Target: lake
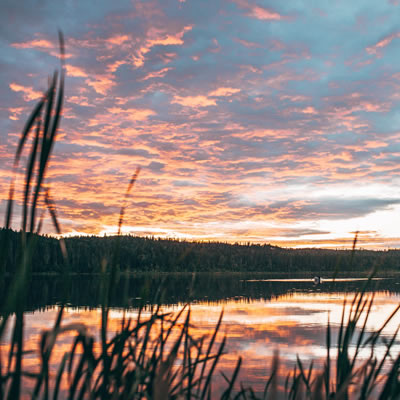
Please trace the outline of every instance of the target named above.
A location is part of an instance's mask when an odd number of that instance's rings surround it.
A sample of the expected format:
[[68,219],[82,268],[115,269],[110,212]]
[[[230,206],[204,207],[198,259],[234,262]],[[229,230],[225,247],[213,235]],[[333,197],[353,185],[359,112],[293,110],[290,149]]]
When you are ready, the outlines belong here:
[[[266,380],[270,373],[274,351],[279,350],[280,370],[280,389],[284,384],[284,377],[295,366],[297,354],[307,367],[313,359],[315,368],[320,368],[326,356],[326,334],[328,317],[332,328],[332,345],[334,354],[345,299],[350,302],[354,296],[366,283],[365,279],[352,277],[338,279],[334,281],[326,279],[316,286],[310,277],[292,278],[271,276],[220,273],[216,274],[177,274],[121,276],[117,285],[110,315],[110,331],[118,331],[122,317],[137,319],[138,306],[144,306],[144,315],[149,315],[152,304],[159,304],[164,312],[176,312],[189,302],[194,336],[210,335],[223,310],[223,320],[217,342],[221,341],[225,333],[227,337],[226,352],[217,369],[230,376],[240,355],[243,360],[238,380],[245,386],[250,386],[258,393],[262,393]],[[98,337],[98,328],[101,320],[100,299],[101,278],[85,276],[73,276],[66,279],[47,277],[34,277],[28,295],[28,304],[25,314],[26,349],[37,349],[41,332],[52,327],[61,304],[66,304],[63,323],[84,323],[93,336]],[[372,281],[367,291],[369,296],[374,294],[375,298],[366,327],[368,331],[378,329],[400,302],[400,278],[383,278]],[[52,361],[55,366],[61,359],[65,351],[69,351],[71,342],[65,335],[58,344]],[[400,314],[395,316],[385,328],[383,338],[389,338],[400,324]],[[216,393],[220,393],[224,380],[218,371],[214,382]],[[34,369],[38,364],[37,356],[33,353],[27,357],[26,364]],[[378,356],[384,354],[386,348],[383,342],[379,342],[376,349]],[[400,343],[396,341],[394,349],[398,354],[400,350]]]

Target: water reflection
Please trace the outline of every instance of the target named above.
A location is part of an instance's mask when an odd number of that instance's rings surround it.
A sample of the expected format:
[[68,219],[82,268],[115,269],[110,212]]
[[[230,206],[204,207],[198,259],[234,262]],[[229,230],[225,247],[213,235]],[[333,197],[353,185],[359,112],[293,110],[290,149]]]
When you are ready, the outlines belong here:
[[[110,333],[118,330],[123,316],[137,319],[137,305],[141,302],[148,304],[159,302],[164,312],[175,312],[190,300],[191,318],[194,336],[209,335],[213,330],[223,309],[224,313],[222,331],[228,337],[226,353],[218,367],[230,377],[238,357],[244,357],[239,380],[261,393],[269,374],[274,350],[279,348],[281,381],[283,386],[284,377],[293,366],[297,355],[307,364],[313,360],[317,369],[321,366],[326,354],[326,329],[328,318],[332,327],[332,343],[336,344],[345,298],[351,300],[355,292],[365,284],[361,280],[344,280],[337,282],[324,282],[316,287],[311,280],[263,280],[224,275],[182,276],[170,276],[124,277],[120,279],[110,316]],[[40,278],[32,282],[29,294],[29,308],[26,312],[26,349],[36,349],[41,331],[52,327],[56,318],[59,302],[68,301],[63,323],[84,323],[91,334],[97,338],[101,317],[99,307],[99,282],[93,279],[72,279],[68,282]],[[399,284],[394,278],[374,282],[368,293],[375,292],[375,298],[366,327],[369,332],[378,329],[400,302]],[[61,360],[64,353],[70,349],[71,339],[65,334],[58,343],[53,359],[55,365]],[[384,337],[388,338],[400,325],[400,315],[394,318],[385,328]],[[39,363],[33,354],[26,362],[34,371]],[[377,348],[378,355],[385,351],[385,346],[381,341]],[[214,383],[216,388],[221,387],[222,379]],[[400,352],[400,343],[396,343],[394,350]],[[220,334],[218,341],[223,340]]]
[[[314,285],[311,277],[297,279],[281,279],[277,277],[268,277],[268,279],[258,276],[218,273],[220,274],[160,274],[135,276],[129,275],[121,275],[116,286],[115,295],[112,301],[112,306],[118,308],[134,308],[144,304],[150,304],[154,303],[171,305],[181,303],[195,302],[220,303],[234,301],[270,300],[283,295],[289,295],[295,293],[343,293],[361,290],[365,284],[365,278],[359,279],[340,278],[335,281],[331,279],[323,279],[321,284]],[[70,276],[61,278],[53,277],[36,277],[32,280],[27,296],[27,311],[44,310],[49,306],[67,303],[72,306],[95,308],[101,305],[101,278],[97,276],[86,276]],[[399,279],[379,279],[370,284],[368,291],[384,291],[395,294],[400,292]],[[0,296],[0,307],[3,300]]]

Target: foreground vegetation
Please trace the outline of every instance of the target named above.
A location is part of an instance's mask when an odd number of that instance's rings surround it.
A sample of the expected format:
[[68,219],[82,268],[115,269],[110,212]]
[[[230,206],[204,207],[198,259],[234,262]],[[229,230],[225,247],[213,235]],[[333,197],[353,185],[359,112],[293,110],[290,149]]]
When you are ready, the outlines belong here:
[[[269,245],[247,244],[232,244],[212,242],[195,242],[127,236],[116,236],[100,237],[93,236],[89,237],[74,237],[63,239],[68,250],[69,273],[100,273],[102,260],[109,257],[118,240],[119,250],[118,266],[121,272],[143,272],[147,271],[180,272],[214,272],[218,271],[245,272],[275,272],[286,273],[313,272],[324,275],[335,272],[340,267],[341,271],[366,272],[378,266],[381,273],[388,271],[400,271],[400,250],[379,251],[361,250],[289,249]],[[65,272],[65,263],[58,238],[38,235],[32,257],[31,272],[40,273]],[[5,269],[11,274],[17,262],[17,250],[23,233],[1,229],[0,236],[8,235],[8,245]]]
[[[119,332],[109,335],[108,315],[116,290],[115,283],[118,270],[124,268],[123,264],[126,238],[118,237],[109,240],[106,256],[98,260],[102,273],[107,274],[107,279],[103,279],[101,309],[101,324],[97,338],[89,334],[83,324],[64,325],[62,305],[52,328],[42,333],[38,346],[39,365],[32,370],[23,364],[35,349],[27,349],[24,342],[24,314],[28,285],[32,274],[35,257],[46,257],[46,252],[40,253],[42,215],[38,217],[40,198],[46,203],[56,230],[60,232],[55,209],[49,192],[43,185],[61,114],[64,82],[63,69],[60,75],[55,74],[50,82],[50,88],[35,108],[24,129],[17,149],[14,166],[15,172],[28,138],[33,137],[26,170],[21,220],[21,233],[14,242],[10,230],[14,197],[14,183],[11,183],[4,233],[0,244],[2,253],[0,281],[4,279],[6,268],[13,268],[13,277],[7,287],[1,312],[0,337],[2,341],[0,359],[0,399],[17,400],[21,398],[41,399],[202,399],[215,398],[213,378],[224,350],[226,336],[216,345],[222,315],[211,337],[194,338],[191,333],[190,308],[181,310],[177,315],[164,314],[157,308],[152,309],[150,316],[144,318],[140,311],[137,320],[123,319]],[[397,330],[389,340],[382,341],[382,330],[399,309],[395,309],[385,324],[375,332],[367,332],[366,325],[374,297],[368,297],[364,287],[354,298],[349,306],[344,305],[342,320],[336,345],[331,342],[331,329],[328,321],[326,340],[326,358],[322,370],[316,371],[311,364],[307,369],[298,358],[294,370],[282,372],[287,376],[284,386],[280,381],[279,356],[275,355],[263,393],[255,393],[251,388],[235,385],[242,361],[238,359],[232,374],[228,376],[222,372],[224,386],[220,398],[254,399],[259,398],[276,399],[281,395],[289,399],[365,399],[369,398],[394,399],[400,397],[400,355],[394,352],[394,346],[397,342]],[[63,355],[60,363],[54,371],[51,361],[59,337],[67,334],[72,340],[71,349]],[[69,259],[64,241],[59,241],[60,253],[65,266],[61,271],[69,271]],[[380,340],[385,343],[386,353],[378,359],[375,349]],[[369,357],[361,359],[360,354],[363,349],[368,351]],[[127,191],[128,195],[138,173],[133,176]],[[119,221],[121,227],[125,210],[122,206]],[[60,37],[61,51],[63,55],[63,41]],[[189,255],[184,252],[182,257],[189,259]]]

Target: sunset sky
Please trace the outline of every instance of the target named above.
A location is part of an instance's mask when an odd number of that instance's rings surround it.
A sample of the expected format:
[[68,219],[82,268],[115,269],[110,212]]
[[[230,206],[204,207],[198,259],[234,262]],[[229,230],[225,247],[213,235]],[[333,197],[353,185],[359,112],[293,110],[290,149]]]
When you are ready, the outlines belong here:
[[[4,216],[16,143],[29,113],[47,86],[48,76],[59,66],[57,29],[64,33],[66,46],[66,90],[64,114],[47,178],[57,209],[63,232],[67,234],[115,234],[124,192],[136,167],[142,167],[127,208],[123,232],[183,239],[269,243],[286,246],[350,247],[355,231],[359,230],[359,246],[375,248],[400,247],[400,0],[332,1],[222,0],[98,1],[2,0],[0,20],[0,213]],[[55,233],[48,222],[44,232]],[[17,206],[15,228],[19,227]]]

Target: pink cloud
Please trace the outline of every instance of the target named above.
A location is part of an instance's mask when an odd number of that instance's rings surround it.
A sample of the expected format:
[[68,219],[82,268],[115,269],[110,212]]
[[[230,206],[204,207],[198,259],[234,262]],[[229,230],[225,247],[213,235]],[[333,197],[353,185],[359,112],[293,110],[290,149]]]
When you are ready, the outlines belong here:
[[298,73],[292,72],[287,71],[272,77],[267,80],[266,82],[268,86],[273,88],[279,90],[286,86],[290,81],[299,81],[306,80],[313,81],[319,78],[314,71],[306,71],[302,73]]
[[287,100],[286,99],[292,102],[303,102],[309,100],[309,97],[301,95],[283,95],[279,97],[281,98],[279,99],[283,100]]
[[153,78],[160,78],[165,77],[168,71],[172,69],[167,67],[160,70],[159,71],[151,72],[148,74],[143,78],[141,79],[144,81]]
[[88,78],[85,82],[90,86],[99,94],[106,95],[109,90],[116,84],[114,80],[114,76],[110,74],[105,74],[107,75],[94,75],[94,78]]
[[363,145],[364,148],[373,148],[388,147],[388,143],[378,140],[369,140],[371,141],[366,141]]
[[162,54],[160,54],[160,57],[165,64],[169,63],[174,60],[177,56],[177,53],[171,52],[166,52]]
[[15,92],[21,92],[23,93],[23,97],[25,101],[30,101],[35,100],[41,98],[43,94],[39,91],[35,91],[32,87],[26,87],[13,82],[14,83],[9,84],[10,89],[14,91]]
[[118,60],[112,63],[107,66],[107,71],[111,72],[112,73],[116,71],[122,65],[124,65],[128,63],[127,61],[123,60]]
[[285,43],[277,39],[273,39],[269,41],[269,45],[271,48],[272,49],[276,51],[281,51],[287,49],[287,47]]
[[115,35],[105,40],[106,42],[112,45],[120,45],[127,41],[131,40],[130,36],[121,34],[119,35]]
[[248,48],[262,48],[262,44],[261,46],[259,43],[248,41],[243,39],[235,38],[234,40],[238,43]]
[[145,55],[150,51],[152,47],[157,46],[182,45],[184,44],[183,37],[186,32],[192,30],[192,26],[190,24],[189,26],[185,26],[182,30],[174,34],[170,34],[155,28],[151,29],[148,33],[148,37],[140,47],[136,54],[132,56],[132,62],[135,67],[141,67],[144,63],[145,59]]
[[19,120],[19,118],[23,110],[23,108],[21,107],[12,107],[8,109],[8,110],[10,114],[9,119],[14,120]]
[[88,97],[82,96],[71,96],[66,100],[70,103],[71,103],[83,106],[89,106],[93,107],[94,105],[90,103]]
[[281,15],[275,12],[269,10],[265,8],[258,6],[253,6],[250,10],[249,14],[248,15],[256,18],[262,20],[278,20],[283,19]]
[[230,96],[241,91],[241,89],[235,88],[225,87],[221,87],[209,93],[209,96],[216,97],[221,97]]
[[272,10],[263,7],[256,4],[252,4],[246,0],[232,0],[241,8],[247,10],[246,15],[260,20],[280,20],[284,18],[283,16],[276,12]]
[[389,45],[394,39],[399,38],[400,38],[400,32],[396,32],[384,38],[374,45],[366,48],[367,53],[371,55],[379,55],[380,51],[381,50]]
[[113,107],[108,109],[108,111],[112,114],[121,116],[126,119],[128,120],[135,121],[146,121],[150,116],[155,115],[154,111],[150,109],[139,109],[133,108],[127,109],[123,109],[119,107]]
[[300,112],[301,112],[305,114],[315,114],[318,112],[313,108],[315,107],[309,106],[305,108],[300,110]]
[[[175,95],[173,98],[172,103],[179,104],[185,107],[197,108],[200,107],[217,106],[216,99],[210,98],[211,97],[228,97],[240,92],[242,89],[227,87],[220,87],[209,93],[208,92],[208,96],[201,95],[193,96],[181,96]],[[199,113],[195,117],[199,117]]]
[[67,75],[73,77],[86,77],[88,76],[84,69],[79,67],[67,64],[65,67],[66,67]]
[[174,96],[172,103],[180,104],[181,105],[187,107],[194,107],[192,108],[200,107],[215,106],[217,102],[213,99],[209,99],[208,97],[201,95],[197,95],[199,96],[184,96],[186,97],[178,96]]
[[[10,46],[19,49],[36,49],[47,53],[54,57],[60,57],[58,45],[54,44],[50,41],[46,39],[33,39],[33,40],[17,43],[12,43]],[[68,59],[72,57],[72,54],[68,53],[64,53],[64,59]]]
[[30,41],[19,43],[12,43],[11,46],[15,48],[21,49],[38,48],[52,49],[54,46],[50,41],[43,39],[35,39]]
[[270,137],[276,139],[285,139],[293,136],[294,132],[293,129],[256,129],[254,130],[248,131],[232,134],[232,136],[237,137],[248,140],[251,139],[257,140],[258,139],[265,139],[265,137]]
[[242,70],[245,72],[249,72],[257,74],[261,74],[263,73],[262,69],[256,67],[252,65],[241,65],[240,68]]
[[137,55],[132,55],[132,62],[135,67],[138,68],[144,65],[145,58],[145,54],[147,54],[150,50],[150,48],[143,46],[139,49],[139,50]]
[[188,31],[192,30],[192,26],[185,26],[181,31],[175,34],[160,35],[161,32],[155,30],[149,34],[151,35],[149,36],[155,36],[155,38],[149,39],[147,43],[149,47],[152,47],[158,45],[164,45],[162,46],[171,45],[181,45],[184,43],[183,38],[184,34]]

